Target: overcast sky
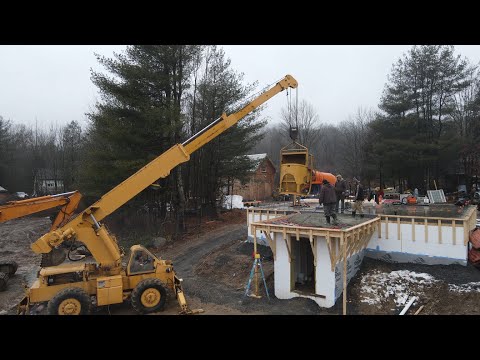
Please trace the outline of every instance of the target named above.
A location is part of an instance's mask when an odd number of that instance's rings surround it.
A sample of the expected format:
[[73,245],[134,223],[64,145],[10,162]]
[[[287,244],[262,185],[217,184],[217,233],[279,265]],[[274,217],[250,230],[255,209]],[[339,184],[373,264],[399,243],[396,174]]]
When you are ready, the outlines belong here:
[[[260,89],[288,74],[293,75],[299,83],[298,94],[300,100],[306,100],[314,106],[323,123],[337,124],[356,112],[359,107],[376,109],[391,67],[412,46],[388,45],[369,46],[363,45],[348,46],[344,45],[331,46],[315,45],[306,46],[231,45],[222,47],[232,62],[232,68],[245,74],[245,80],[250,83],[258,80]],[[62,125],[72,120],[77,120],[86,125],[85,115],[99,96],[90,79],[90,69],[103,70],[94,57],[95,52],[112,58],[114,52],[121,52],[126,46],[20,46],[0,45],[0,115],[17,123],[34,125],[37,118],[39,126],[52,123]],[[286,95],[280,94],[268,102],[268,107],[263,113],[271,122],[278,121],[280,109],[287,105]],[[476,45],[455,46],[456,53],[467,57],[473,63],[480,63],[480,46]]]

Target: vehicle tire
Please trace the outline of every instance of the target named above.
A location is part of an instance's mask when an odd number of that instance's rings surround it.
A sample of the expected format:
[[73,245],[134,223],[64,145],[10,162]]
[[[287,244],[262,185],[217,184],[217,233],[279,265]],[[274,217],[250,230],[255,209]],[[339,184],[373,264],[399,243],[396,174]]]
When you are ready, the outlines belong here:
[[8,273],[0,272],[0,292],[6,290],[9,278],[9,277]]
[[159,279],[153,278],[141,280],[133,290],[131,296],[131,303],[133,308],[138,312],[144,314],[149,313],[156,312],[160,310],[164,307],[166,301],[167,293],[162,283]]
[[0,263],[0,272],[8,273],[9,277],[13,276],[16,272],[18,268],[18,264],[14,261],[4,261]]
[[70,288],[66,288],[60,291],[48,302],[47,311],[49,315],[86,315],[90,313],[91,304],[91,300],[89,295],[81,288],[72,287]]
[[401,203],[405,205],[407,204],[407,198],[406,197],[402,198],[402,199]]

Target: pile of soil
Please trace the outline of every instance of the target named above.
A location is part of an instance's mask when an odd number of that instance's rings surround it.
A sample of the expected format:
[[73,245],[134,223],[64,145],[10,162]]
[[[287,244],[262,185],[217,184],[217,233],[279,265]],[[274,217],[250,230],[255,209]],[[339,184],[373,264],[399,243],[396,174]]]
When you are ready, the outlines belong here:
[[[202,258],[201,262],[195,267],[194,273],[200,276],[214,279],[233,289],[240,290],[245,289],[248,281],[253,264],[253,244],[242,241],[235,241],[235,242],[223,245],[217,248],[212,252]],[[263,269],[267,283],[267,285],[273,281],[273,268],[274,270],[272,255],[270,248],[263,246],[258,246],[257,250],[263,259],[262,264]]]

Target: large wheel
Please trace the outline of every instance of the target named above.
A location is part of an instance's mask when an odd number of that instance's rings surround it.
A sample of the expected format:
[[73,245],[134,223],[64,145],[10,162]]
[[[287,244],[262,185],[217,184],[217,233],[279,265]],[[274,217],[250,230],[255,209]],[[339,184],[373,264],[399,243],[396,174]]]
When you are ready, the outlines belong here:
[[132,292],[131,296],[131,300],[132,306],[137,312],[142,313],[150,313],[155,312],[160,310],[164,307],[166,300],[167,293],[160,280],[155,278],[142,280],[140,283],[139,282]]
[[0,272],[0,291],[2,291],[6,290],[9,277],[8,273]]
[[90,312],[91,302],[90,296],[81,288],[71,287],[73,288],[66,288],[60,291],[48,302],[47,311],[49,315],[85,315]]
[[18,265],[15,261],[11,260],[13,261],[2,261],[0,264],[0,272],[8,273],[9,276],[13,276],[17,270],[18,269]]

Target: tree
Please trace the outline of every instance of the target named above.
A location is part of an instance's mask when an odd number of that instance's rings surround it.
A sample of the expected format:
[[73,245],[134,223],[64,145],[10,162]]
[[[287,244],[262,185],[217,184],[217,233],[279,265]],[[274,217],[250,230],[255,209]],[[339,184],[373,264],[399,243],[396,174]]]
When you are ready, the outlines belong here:
[[[258,121],[259,108],[223,134],[210,142],[193,154],[187,166],[186,188],[194,208],[200,208],[210,215],[217,216],[216,200],[221,196],[221,191],[234,178],[240,179],[245,178],[252,165],[248,158],[242,156],[249,152],[262,135],[260,131],[265,124],[265,121]],[[189,125],[190,136],[201,130],[221,116],[223,112],[230,113],[238,110],[245,104],[248,94],[250,96],[255,84],[243,86],[243,75],[236,72],[232,69],[230,60],[226,59],[223,49],[219,49],[215,46],[210,46],[205,49],[205,54],[201,68],[197,62],[197,70],[203,68],[202,73],[196,79],[192,95],[189,99],[187,114],[191,114]]]
[[0,116],[0,186],[7,187],[6,178],[8,174],[9,162],[9,154],[11,134],[10,135],[11,122],[7,120]]
[[320,140],[321,138],[321,125],[319,117],[314,108],[311,104],[304,100],[302,100],[298,105],[298,113],[297,110],[297,103],[288,108],[282,108],[281,111],[282,128],[285,133],[288,136],[291,127],[298,127],[298,142],[309,149],[313,149]]
[[59,148],[63,178],[65,190],[69,191],[73,190],[77,185],[78,180],[77,178],[80,166],[80,157],[82,150],[82,130],[78,122],[73,120],[61,129],[60,128]]
[[[202,47],[197,45],[137,45],[128,46],[124,54],[115,54],[114,60],[97,55],[97,60],[110,72],[112,76],[92,71],[92,81],[99,89],[102,101],[97,103],[94,111],[88,114],[90,125],[87,132],[89,139],[88,150],[84,159],[85,171],[82,177],[82,185],[91,192],[99,195],[116,185],[169,148],[183,139],[184,119],[182,112],[184,94],[190,85],[190,77],[193,62]],[[183,230],[184,199],[182,179],[178,167],[162,183],[162,189],[160,197],[161,216],[165,216],[168,207],[176,219],[177,234]]]
[[[445,164],[457,150],[455,145],[456,137],[451,124],[455,106],[455,95],[467,88],[471,82],[471,75],[474,70],[467,60],[454,55],[454,46],[428,45],[430,46],[415,46],[394,65],[385,88],[379,107],[383,112],[377,119],[372,127],[377,144],[372,148],[373,154],[377,156],[377,162],[383,164],[399,164],[394,162],[402,159],[401,165],[391,171],[390,175],[406,178],[409,183],[423,183],[422,178],[426,179],[425,188],[429,188],[433,179],[439,179]],[[410,159],[407,165],[404,159]]]
[[340,134],[338,144],[338,164],[345,177],[361,177],[362,183],[363,180],[370,181],[372,175],[368,166],[368,157],[367,150],[369,142],[373,140],[370,135],[370,130],[369,125],[376,116],[373,110],[369,110],[359,107],[355,115],[350,117],[339,125],[339,130]]

